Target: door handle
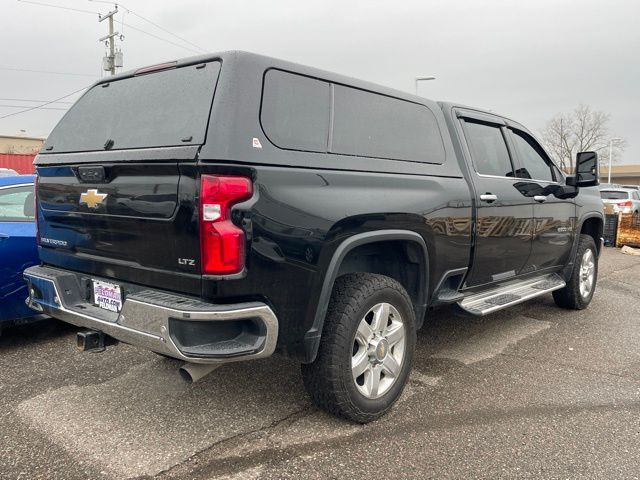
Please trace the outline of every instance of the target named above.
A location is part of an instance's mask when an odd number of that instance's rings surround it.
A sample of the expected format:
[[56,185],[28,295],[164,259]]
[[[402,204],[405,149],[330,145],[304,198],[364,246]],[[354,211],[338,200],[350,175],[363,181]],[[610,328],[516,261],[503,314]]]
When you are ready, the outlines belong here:
[[487,203],[491,203],[497,200],[498,199],[497,195],[491,194],[492,193],[488,193],[484,194],[481,194],[480,197],[481,200],[487,202]]
[[2,233],[0,233],[0,241],[10,238],[10,235]]
[[547,196],[541,195],[537,195],[533,197],[536,202],[541,203],[545,202],[547,200]]

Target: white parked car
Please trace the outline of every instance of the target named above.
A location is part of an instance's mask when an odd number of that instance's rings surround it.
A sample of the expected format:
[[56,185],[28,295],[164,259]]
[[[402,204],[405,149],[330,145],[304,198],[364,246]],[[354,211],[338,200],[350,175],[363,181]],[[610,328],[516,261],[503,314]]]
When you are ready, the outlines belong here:
[[632,213],[636,215],[640,212],[640,192],[638,189],[624,188],[612,188],[599,191],[604,204],[613,204],[614,213]]

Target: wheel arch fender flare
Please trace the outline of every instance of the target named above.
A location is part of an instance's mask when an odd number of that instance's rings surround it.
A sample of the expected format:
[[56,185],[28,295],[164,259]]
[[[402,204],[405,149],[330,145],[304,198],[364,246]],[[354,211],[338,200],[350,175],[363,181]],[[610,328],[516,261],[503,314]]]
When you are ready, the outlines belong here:
[[[586,221],[592,218],[597,218],[602,222],[603,228],[605,219],[603,214],[598,212],[589,212],[582,216],[577,223],[575,231],[575,236],[570,254],[569,261],[563,271],[564,278],[567,279],[571,277],[575,263],[575,256],[578,248],[579,240],[585,221]],[[598,257],[601,252],[602,248],[596,239],[596,247],[598,250]]]
[[[589,212],[582,216],[579,221],[576,230],[576,237],[574,241],[573,250],[574,255],[577,249],[579,237],[586,221],[595,218],[599,219],[604,229],[605,218],[604,214],[600,212]],[[598,249],[598,253],[600,253],[600,247],[598,239],[594,239],[596,246],[599,250]]]
[[426,312],[429,264],[429,258],[427,246],[423,237],[414,231],[397,229],[392,229],[360,233],[347,238],[339,244],[332,256],[325,273],[320,294],[315,310],[314,318],[311,328],[304,334],[305,363],[309,363],[314,361],[318,351],[326,314],[333,287],[342,263],[349,252],[357,247],[367,244],[385,241],[405,241],[412,242],[418,245],[422,254],[423,260],[419,267],[419,284],[417,289],[418,297],[414,307],[417,321]]

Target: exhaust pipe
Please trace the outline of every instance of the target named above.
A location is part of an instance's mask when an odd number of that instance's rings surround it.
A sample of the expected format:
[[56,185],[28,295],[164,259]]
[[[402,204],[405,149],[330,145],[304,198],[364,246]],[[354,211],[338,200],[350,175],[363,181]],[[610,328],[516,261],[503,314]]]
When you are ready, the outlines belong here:
[[180,367],[179,372],[180,376],[186,381],[190,383],[195,383],[221,366],[223,364],[204,364],[186,363]]

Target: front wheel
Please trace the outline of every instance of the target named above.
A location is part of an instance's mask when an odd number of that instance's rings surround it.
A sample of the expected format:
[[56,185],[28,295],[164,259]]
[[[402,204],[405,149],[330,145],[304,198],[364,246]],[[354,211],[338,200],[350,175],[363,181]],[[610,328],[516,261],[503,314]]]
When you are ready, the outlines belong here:
[[302,365],[303,382],[314,404],[325,411],[359,423],[366,423],[380,417],[389,410],[402,392],[412,367],[416,338],[415,317],[412,304],[406,291],[398,282],[386,276],[364,273],[355,273],[337,278],[331,297],[317,357],[313,363]]
[[553,291],[553,296],[556,304],[563,308],[580,310],[586,308],[591,301],[596,287],[598,268],[598,260],[595,242],[591,236],[582,234],[579,239],[575,262],[572,274],[566,286],[559,290]]

